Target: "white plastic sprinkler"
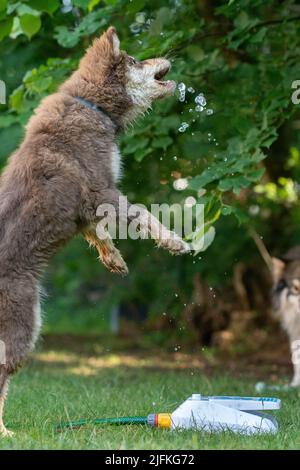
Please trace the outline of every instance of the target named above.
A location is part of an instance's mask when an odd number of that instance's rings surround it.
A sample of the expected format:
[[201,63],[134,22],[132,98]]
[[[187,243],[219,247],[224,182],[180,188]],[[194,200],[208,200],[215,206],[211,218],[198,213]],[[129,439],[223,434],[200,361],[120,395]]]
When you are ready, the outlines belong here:
[[262,411],[279,409],[281,405],[280,399],[275,398],[259,397],[209,396],[203,396],[200,394],[194,394],[185,401],[172,413],[164,413],[150,414],[147,416],[134,416],[115,418],[102,418],[84,419],[76,421],[61,423],[56,427],[57,432],[69,428],[77,428],[89,424],[100,424],[128,425],[137,424],[148,425],[154,427],[170,429],[193,429],[203,431],[217,432],[229,430],[233,432],[249,435],[260,433],[276,433],[278,429],[277,421],[271,416],[264,413]]
[[237,397],[229,396],[203,396],[199,394],[194,394],[185,401],[171,414],[166,414],[158,415],[157,422],[158,427],[167,427],[173,429],[195,429],[214,432],[227,430],[248,435],[258,433],[276,433],[278,429],[277,421],[271,416],[264,413],[262,411],[279,409],[281,405],[281,401],[276,398]]

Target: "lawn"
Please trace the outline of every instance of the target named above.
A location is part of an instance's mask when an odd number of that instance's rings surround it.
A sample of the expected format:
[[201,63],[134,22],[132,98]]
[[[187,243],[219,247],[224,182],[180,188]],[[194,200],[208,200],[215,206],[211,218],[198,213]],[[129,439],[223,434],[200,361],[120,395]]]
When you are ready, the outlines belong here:
[[[213,434],[191,431],[164,431],[141,426],[88,426],[79,430],[70,430],[59,433],[54,432],[54,425],[62,420],[90,417],[112,417],[125,415],[145,415],[152,412],[171,411],[191,393],[214,394],[255,395],[254,384],[259,379],[272,377],[269,366],[259,367],[255,376],[251,367],[247,368],[242,362],[231,361],[223,364],[211,354],[163,353],[157,350],[149,352],[103,346],[101,340],[85,340],[79,338],[74,341],[46,341],[40,345],[32,360],[12,381],[5,417],[6,424],[16,433],[14,439],[6,438],[0,441],[0,449],[227,449],[300,449],[300,420],[299,391],[272,392],[282,400],[282,409],[275,413],[279,423],[279,433],[271,436],[244,437],[230,433]],[[284,382],[288,377],[280,377]]]

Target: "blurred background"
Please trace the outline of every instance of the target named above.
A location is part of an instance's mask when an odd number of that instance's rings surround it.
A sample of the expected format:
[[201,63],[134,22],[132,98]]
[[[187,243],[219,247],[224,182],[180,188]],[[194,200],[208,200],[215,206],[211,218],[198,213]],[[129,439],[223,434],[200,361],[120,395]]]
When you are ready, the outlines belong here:
[[225,351],[243,354],[256,350],[271,350],[277,354],[287,354],[288,342],[270,313],[270,295],[271,277],[258,249],[265,247],[274,256],[299,243],[300,105],[291,101],[294,80],[300,80],[300,6],[297,1],[231,0],[48,0],[0,1],[0,78],[6,85],[6,104],[0,104],[0,168],[22,139],[25,124],[39,101],[56,88],[73,70],[92,39],[110,25],[116,26],[124,50],[139,59],[166,54],[173,66],[169,77],[181,84],[175,97],[154,105],[154,110],[119,139],[124,161],[124,175],[121,188],[131,201],[146,204],[179,202],[184,205],[188,197],[205,205],[205,248],[195,256],[175,257],[154,247],[153,241],[122,240],[118,244],[131,273],[124,279],[110,273],[98,263],[96,254],[79,236],[53,259],[43,281],[46,294],[43,307],[45,313],[44,333],[54,335],[111,335],[128,339],[135,344],[147,346],[156,345],[167,350]]

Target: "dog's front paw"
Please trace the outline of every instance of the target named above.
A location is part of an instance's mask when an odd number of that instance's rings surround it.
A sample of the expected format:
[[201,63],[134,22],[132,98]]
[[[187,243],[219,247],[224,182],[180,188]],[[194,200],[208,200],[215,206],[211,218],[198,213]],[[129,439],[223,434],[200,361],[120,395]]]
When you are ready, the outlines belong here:
[[115,250],[116,251],[110,251],[104,255],[101,259],[103,263],[110,271],[124,276],[128,274],[128,268],[119,251]]
[[179,255],[191,252],[191,246],[180,238],[176,233],[172,232],[171,233],[170,237],[162,240],[159,240],[158,245],[159,246],[168,250],[171,254],[178,255]]

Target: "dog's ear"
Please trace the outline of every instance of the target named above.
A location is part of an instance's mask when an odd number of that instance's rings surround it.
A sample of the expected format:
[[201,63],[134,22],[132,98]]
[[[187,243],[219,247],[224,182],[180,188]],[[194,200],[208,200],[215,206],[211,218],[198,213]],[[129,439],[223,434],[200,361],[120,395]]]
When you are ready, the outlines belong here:
[[274,282],[278,282],[282,277],[284,269],[285,269],[285,263],[281,260],[277,258],[273,257],[272,258],[272,274]]
[[111,66],[121,53],[119,47],[120,43],[115,28],[111,27],[98,38],[96,38],[86,52],[80,63],[80,70],[87,80],[100,82],[104,80]]
[[110,42],[113,49],[114,56],[117,57],[120,53],[120,41],[117,35],[115,27],[110,26],[106,32],[107,37]]

